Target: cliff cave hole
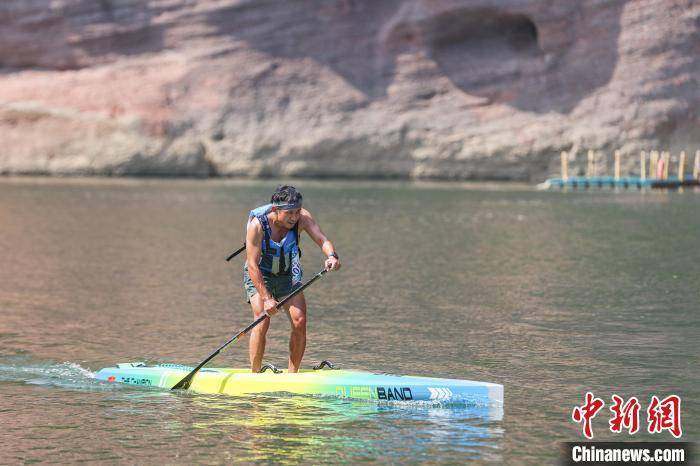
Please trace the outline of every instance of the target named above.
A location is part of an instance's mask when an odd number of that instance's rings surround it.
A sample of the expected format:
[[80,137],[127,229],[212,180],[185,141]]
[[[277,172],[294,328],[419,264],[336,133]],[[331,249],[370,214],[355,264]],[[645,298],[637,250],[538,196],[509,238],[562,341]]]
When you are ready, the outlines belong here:
[[425,31],[432,57],[451,80],[466,90],[483,85],[489,85],[499,82],[517,79],[526,71],[528,63],[541,59],[543,54],[538,42],[538,31],[534,22],[525,15],[511,14],[493,10],[471,10],[434,17],[425,26]]
[[490,46],[499,48],[507,46],[518,52],[539,51],[537,28],[533,21],[526,16],[517,14],[509,14],[488,10],[470,10],[459,14],[454,14],[439,16],[432,19],[427,26],[427,34],[432,47],[436,49],[457,45],[486,47]]

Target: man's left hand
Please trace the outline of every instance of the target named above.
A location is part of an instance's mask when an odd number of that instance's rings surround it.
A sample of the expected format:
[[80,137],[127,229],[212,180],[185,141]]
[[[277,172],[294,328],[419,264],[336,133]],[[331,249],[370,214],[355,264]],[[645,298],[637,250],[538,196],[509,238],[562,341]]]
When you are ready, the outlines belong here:
[[326,270],[333,271],[339,270],[341,266],[341,264],[338,258],[334,257],[329,257],[325,262],[325,266]]

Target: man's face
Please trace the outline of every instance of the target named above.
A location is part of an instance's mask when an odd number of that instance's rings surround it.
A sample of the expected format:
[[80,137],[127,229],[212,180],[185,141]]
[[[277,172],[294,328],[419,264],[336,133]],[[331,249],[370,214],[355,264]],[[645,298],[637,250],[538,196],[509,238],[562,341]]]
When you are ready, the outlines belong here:
[[278,209],[277,212],[277,218],[278,222],[282,223],[285,228],[291,229],[298,221],[300,216],[301,208],[286,210]]

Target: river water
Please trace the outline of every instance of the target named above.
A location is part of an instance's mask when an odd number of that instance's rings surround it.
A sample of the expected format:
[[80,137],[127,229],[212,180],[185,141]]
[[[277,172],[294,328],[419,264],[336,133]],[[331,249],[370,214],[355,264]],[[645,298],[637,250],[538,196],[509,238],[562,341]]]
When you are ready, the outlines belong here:
[[[669,433],[646,434],[646,410],[651,396],[681,396],[683,440],[697,440],[700,429],[699,391],[700,194],[696,192],[537,192],[526,186],[296,181],[308,207],[336,246],[344,266],[308,289],[309,335],[305,367],[327,358],[343,367],[394,373],[470,379],[500,383],[505,386],[505,405],[500,413],[478,407],[377,403],[300,397],[244,397],[206,396],[102,383],[93,378],[99,368],[129,361],[197,363],[252,319],[241,286],[242,258],[227,263],[222,259],[242,242],[247,211],[268,200],[276,181],[108,180],[7,179],[0,181],[0,462],[198,463],[420,463],[505,462],[511,464],[556,464],[561,442],[583,440],[582,427],[571,420],[571,413],[589,390],[607,403],[593,422],[595,440],[673,440]],[[611,394],[640,399],[642,431],[634,436],[609,432]],[[265,361],[286,366],[289,324],[282,315],[273,319]],[[247,340],[233,345],[215,359],[214,367],[247,365]],[[323,256],[305,236],[303,261],[307,279],[321,267]]]

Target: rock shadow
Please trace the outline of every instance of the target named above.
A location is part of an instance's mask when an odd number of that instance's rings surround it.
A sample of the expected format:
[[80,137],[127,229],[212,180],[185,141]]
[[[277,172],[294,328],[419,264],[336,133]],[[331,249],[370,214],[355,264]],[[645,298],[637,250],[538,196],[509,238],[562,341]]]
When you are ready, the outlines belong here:
[[370,100],[383,97],[393,76],[394,61],[379,58],[377,37],[382,24],[395,13],[399,0],[366,1],[354,0],[280,2],[267,0],[255,0],[224,7],[208,14],[206,18],[207,25],[215,27],[217,32],[245,42],[251,47],[272,56],[292,59],[309,58],[331,69]]
[[[82,4],[79,11],[73,12],[67,7],[64,16],[71,27],[80,30],[85,26],[81,21],[72,18],[79,18],[81,14],[90,18],[90,30],[100,30],[100,33],[86,34],[79,34],[80,39],[75,45],[92,59],[96,57],[108,57],[113,54],[128,56],[159,52],[165,48],[164,39],[166,24],[154,24],[154,18],[161,14],[163,9],[152,6],[147,2],[126,2],[118,0],[100,0]],[[86,8],[90,8],[90,12],[85,12]]]
[[0,66],[11,68],[39,68],[64,70],[77,69],[111,61],[120,56],[128,56],[161,51],[164,47],[164,33],[166,25],[154,24],[153,20],[162,10],[149,6],[148,2],[125,2],[117,0],[104,0],[58,3],[52,0],[35,0],[24,4],[16,4],[14,8],[5,12],[5,17],[0,19],[0,25],[6,34],[0,40]]

